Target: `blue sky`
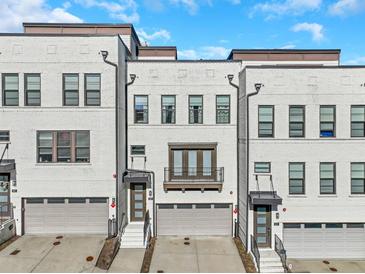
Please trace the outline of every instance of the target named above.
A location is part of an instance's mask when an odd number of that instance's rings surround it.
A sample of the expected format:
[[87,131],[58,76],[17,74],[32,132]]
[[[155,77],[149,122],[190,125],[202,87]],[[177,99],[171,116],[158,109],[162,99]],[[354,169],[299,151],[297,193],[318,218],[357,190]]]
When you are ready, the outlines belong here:
[[290,49],[327,48],[342,48],[342,64],[365,64],[365,0],[203,0],[45,0],[0,0],[0,15],[2,19],[1,32],[14,32],[21,31],[21,22],[25,21],[58,22],[119,23],[133,23],[140,37],[150,45],[177,45],[180,59],[195,59],[199,58],[214,59],[226,58],[231,48],[286,48]]

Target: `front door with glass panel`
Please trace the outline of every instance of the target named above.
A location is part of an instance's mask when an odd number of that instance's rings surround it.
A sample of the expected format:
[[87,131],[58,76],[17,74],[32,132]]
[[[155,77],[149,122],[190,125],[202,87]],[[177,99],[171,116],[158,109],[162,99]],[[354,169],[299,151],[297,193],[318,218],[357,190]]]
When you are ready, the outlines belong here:
[[256,239],[259,248],[260,247],[271,247],[271,206],[267,205],[257,205],[255,206],[254,207],[254,235]]
[[10,212],[10,208],[9,204],[10,200],[10,186],[9,184],[10,178],[9,174],[0,174],[0,206],[1,216],[9,216]]
[[142,183],[133,183],[135,184],[131,184],[130,195],[130,218],[133,223],[133,221],[137,222],[144,221],[144,218],[146,210],[146,184]]

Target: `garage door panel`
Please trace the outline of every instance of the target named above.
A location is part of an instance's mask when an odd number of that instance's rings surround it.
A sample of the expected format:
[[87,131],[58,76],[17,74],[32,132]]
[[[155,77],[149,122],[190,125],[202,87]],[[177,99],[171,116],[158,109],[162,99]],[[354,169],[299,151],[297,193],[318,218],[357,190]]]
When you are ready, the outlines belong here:
[[[102,203],[89,203],[89,199],[72,199],[73,203],[68,203],[68,198],[51,198],[47,199],[43,199],[43,203],[34,203],[35,201],[41,199],[30,199],[30,203],[25,198],[25,203],[24,226],[26,234],[35,234],[82,233],[105,234],[107,233],[108,218],[108,206],[107,199],[103,198],[106,201]],[[65,203],[58,203],[63,200]],[[53,204],[49,202],[53,200]]]

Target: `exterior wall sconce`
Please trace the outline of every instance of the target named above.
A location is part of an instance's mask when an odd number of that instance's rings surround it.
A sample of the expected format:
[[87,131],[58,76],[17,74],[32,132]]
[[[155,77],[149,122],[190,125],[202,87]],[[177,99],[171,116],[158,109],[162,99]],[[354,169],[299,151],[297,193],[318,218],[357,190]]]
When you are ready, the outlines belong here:
[[261,83],[255,83],[255,85],[254,85],[257,92],[259,92],[264,85]]

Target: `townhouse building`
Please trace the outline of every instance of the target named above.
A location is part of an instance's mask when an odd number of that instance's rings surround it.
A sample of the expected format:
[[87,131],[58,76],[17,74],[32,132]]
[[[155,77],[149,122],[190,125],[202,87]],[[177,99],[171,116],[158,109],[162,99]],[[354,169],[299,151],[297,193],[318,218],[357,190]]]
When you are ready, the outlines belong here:
[[14,210],[18,234],[79,233],[108,233],[108,222],[117,219],[116,229],[122,236],[122,247],[144,247],[147,232],[153,235],[213,235],[238,236],[253,255],[259,268],[261,258],[271,251],[280,253],[285,247],[288,258],[365,258],[364,128],[365,82],[365,68],[340,66],[340,50],[232,50],[227,60],[178,60],[176,47],[142,46],[132,25],[90,24],[49,24],[25,23],[24,34],[1,34],[0,39],[1,94],[0,123],[0,168],[1,182],[0,200],[7,215]]

